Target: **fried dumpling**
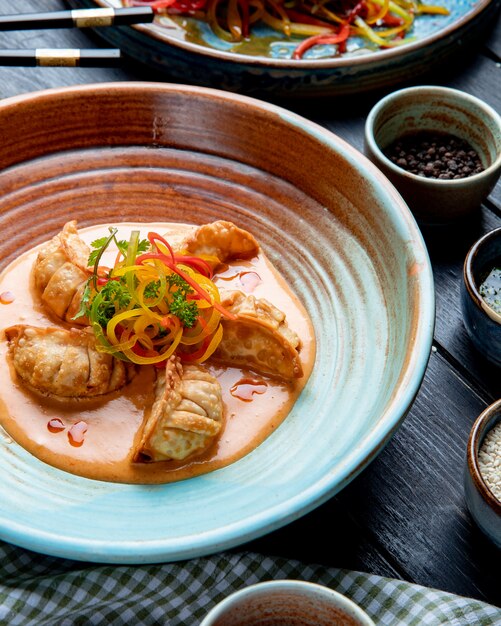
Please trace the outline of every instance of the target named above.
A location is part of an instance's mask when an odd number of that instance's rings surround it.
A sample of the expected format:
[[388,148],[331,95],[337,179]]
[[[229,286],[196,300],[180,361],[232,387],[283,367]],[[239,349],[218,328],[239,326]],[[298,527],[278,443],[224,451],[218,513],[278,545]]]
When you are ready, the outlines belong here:
[[109,354],[97,351],[95,335],[85,330],[49,328],[40,328],[23,325],[16,325],[4,330],[9,343],[9,351],[15,370],[26,386],[33,390],[47,395],[61,397],[91,397],[108,393],[123,387],[133,375],[133,370],[128,365]]
[[167,362],[165,373],[158,373],[155,388],[155,400],[150,415],[144,424],[140,442],[134,454],[134,460],[141,461],[181,460],[205,450],[222,428],[223,406],[220,383],[204,367],[194,364],[182,365],[178,357],[173,356]]
[[54,236],[52,240],[39,251],[33,270],[35,285],[45,306],[59,318],[69,322],[85,325],[89,323],[88,318],[82,317],[75,320],[72,319],[79,309],[85,283],[90,275],[87,265],[90,252],[89,248],[79,237],[76,227],[76,221],[71,221],[64,225],[62,232]]
[[303,372],[298,351],[301,344],[297,334],[288,327],[285,314],[269,302],[238,291],[224,293],[221,304],[237,318],[234,320],[222,319],[223,337],[212,358],[217,361],[229,366],[244,367],[285,380],[303,377]]
[[252,235],[229,221],[220,220],[200,226],[194,233],[185,240],[183,247],[192,254],[197,255],[208,255],[217,257],[221,263],[233,260],[245,259],[249,259],[257,255],[259,251],[259,245]]

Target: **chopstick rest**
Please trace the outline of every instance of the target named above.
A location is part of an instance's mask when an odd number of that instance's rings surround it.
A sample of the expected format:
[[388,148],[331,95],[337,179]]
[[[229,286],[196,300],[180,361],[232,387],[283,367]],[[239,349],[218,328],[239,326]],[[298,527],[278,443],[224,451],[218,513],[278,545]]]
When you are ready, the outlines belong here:
[[41,48],[37,49],[24,49],[0,50],[0,66],[21,66],[34,67],[39,66],[70,67],[102,67],[117,66],[121,58],[121,51],[118,49],[62,49]]
[[149,6],[144,7],[82,9],[51,12],[17,14],[0,16],[0,31],[15,30],[44,29],[78,27],[77,28],[117,26],[152,22],[154,18],[154,10]]

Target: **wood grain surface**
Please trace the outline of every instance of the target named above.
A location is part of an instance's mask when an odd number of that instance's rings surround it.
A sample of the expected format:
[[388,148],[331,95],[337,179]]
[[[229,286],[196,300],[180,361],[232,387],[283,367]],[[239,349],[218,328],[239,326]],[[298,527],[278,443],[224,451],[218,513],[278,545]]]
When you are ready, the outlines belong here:
[[[486,406],[501,396],[501,371],[488,363],[471,345],[463,326],[459,302],[459,291],[463,260],[468,249],[481,234],[501,225],[501,186],[499,182],[474,221],[462,227],[423,232],[428,245],[435,275],[437,313],[434,349],[422,387],[405,422],[379,457],[341,493],[313,512],[282,529],[237,549],[256,551],[399,578],[501,605],[499,565],[499,553],[477,528],[467,512],[463,494],[463,474],[467,437],[474,420]],[[501,27],[499,19],[482,45],[419,83],[455,87],[482,98],[497,110],[501,111]],[[49,87],[114,80],[160,80],[146,68],[127,62],[119,69],[38,68],[0,68],[0,96],[5,97]],[[386,91],[347,99],[279,102],[336,133],[358,149],[362,149],[365,118],[370,108]],[[0,47],[94,47],[102,45],[94,34],[75,30],[0,32]],[[17,0],[14,11],[58,10],[65,7],[61,0]],[[12,13],[14,3],[0,3],[0,14]]]

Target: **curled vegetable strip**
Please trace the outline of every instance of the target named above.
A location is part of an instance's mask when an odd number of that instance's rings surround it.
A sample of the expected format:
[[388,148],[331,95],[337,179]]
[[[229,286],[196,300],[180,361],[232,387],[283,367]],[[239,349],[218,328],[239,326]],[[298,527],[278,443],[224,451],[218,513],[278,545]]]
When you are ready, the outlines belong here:
[[[149,232],[147,241],[140,241],[138,231],[133,231],[128,242],[117,242],[115,229],[110,229],[110,234],[97,254],[94,267],[88,315],[101,350],[115,355],[124,360],[143,365],[161,364],[175,352],[183,360],[196,363],[204,362],[216,349],[222,338],[221,318],[235,319],[233,315],[221,306],[219,292],[212,280],[211,257],[205,258],[175,253],[168,242],[158,233]],[[98,265],[105,250],[114,240],[120,251],[112,269],[106,271]]]

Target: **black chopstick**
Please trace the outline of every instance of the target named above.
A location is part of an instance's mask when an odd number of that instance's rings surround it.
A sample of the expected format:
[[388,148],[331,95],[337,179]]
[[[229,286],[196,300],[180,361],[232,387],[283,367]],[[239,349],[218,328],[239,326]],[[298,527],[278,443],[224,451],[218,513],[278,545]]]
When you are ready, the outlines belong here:
[[63,11],[6,15],[0,16],[0,31],[60,28],[78,27],[77,28],[126,25],[152,22],[154,18],[154,10],[148,5],[147,7],[111,8],[79,9]]
[[121,57],[121,53],[119,49],[47,49],[40,48],[38,49],[10,49],[0,50],[0,66],[17,66],[34,67],[38,66],[69,67],[106,67],[115,66],[119,64]]

